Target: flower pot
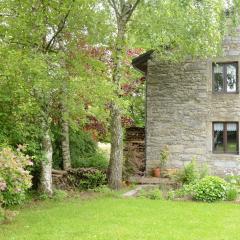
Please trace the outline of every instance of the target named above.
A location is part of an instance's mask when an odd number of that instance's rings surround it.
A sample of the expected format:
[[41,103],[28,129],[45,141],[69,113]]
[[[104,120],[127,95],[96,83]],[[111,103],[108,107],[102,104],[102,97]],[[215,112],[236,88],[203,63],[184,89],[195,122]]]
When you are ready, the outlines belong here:
[[161,170],[158,166],[157,168],[153,169],[153,176],[159,178],[160,178],[161,174]]

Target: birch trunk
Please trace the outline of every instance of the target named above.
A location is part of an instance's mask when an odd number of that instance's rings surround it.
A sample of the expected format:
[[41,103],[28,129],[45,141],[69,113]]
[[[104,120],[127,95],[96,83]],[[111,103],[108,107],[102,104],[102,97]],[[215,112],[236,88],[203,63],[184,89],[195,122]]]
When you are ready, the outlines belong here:
[[[61,146],[62,150],[63,166],[63,170],[67,170],[67,169],[71,168],[70,146],[69,139],[69,122],[68,107],[67,102],[68,104],[68,80],[67,78],[63,78],[62,92],[61,103]],[[66,64],[64,64],[65,68],[67,68]]]
[[49,195],[52,195],[53,191],[52,186],[52,154],[53,154],[51,138],[50,135],[49,130],[48,128],[44,126],[44,135],[42,141],[42,146],[43,158],[41,171],[40,186],[40,191]]
[[62,116],[61,129],[62,138],[61,139],[62,154],[63,160],[63,169],[66,170],[70,168],[71,168],[70,148],[69,141],[69,124],[67,119],[66,121],[65,114],[65,109],[63,108]]

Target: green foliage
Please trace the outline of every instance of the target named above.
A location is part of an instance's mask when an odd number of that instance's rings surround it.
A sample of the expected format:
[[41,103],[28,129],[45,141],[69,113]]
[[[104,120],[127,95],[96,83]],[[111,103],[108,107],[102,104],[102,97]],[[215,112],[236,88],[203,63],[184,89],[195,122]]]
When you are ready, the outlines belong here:
[[227,190],[226,199],[228,201],[233,201],[237,199],[238,195],[238,191],[236,187],[230,185]]
[[[52,121],[59,122],[60,114],[60,102],[64,100],[68,113],[67,120],[77,128],[85,122],[87,114],[96,115],[105,118],[108,113],[105,109],[105,104],[112,95],[111,85],[105,74],[105,64],[99,60],[99,55],[104,54],[104,49],[92,47],[95,43],[105,42],[105,33],[108,29],[105,19],[108,15],[95,5],[99,3],[95,0],[71,1],[45,1],[40,3],[36,1],[24,1],[20,3],[16,0],[11,1],[3,0],[0,6],[0,11],[6,13],[1,16],[4,23],[0,28],[0,38],[1,42],[0,53],[0,94],[1,98],[0,109],[0,143],[6,143],[14,147],[21,143],[28,144],[29,154],[35,156],[35,160],[39,162],[43,159],[41,154],[42,122],[46,122],[49,128]],[[103,27],[101,31],[96,31],[96,26]],[[59,47],[64,41],[64,48]],[[64,89],[64,98],[62,93]]]
[[108,161],[106,157],[103,153],[98,150],[98,151],[91,155],[81,158],[80,157],[78,162],[77,160],[73,165],[73,166],[78,168],[79,167],[86,167],[86,168],[90,167],[94,167],[100,169],[106,170],[108,166]]
[[201,179],[205,177],[210,175],[210,170],[208,165],[207,164],[203,164],[199,169],[198,167],[199,175],[200,180]]
[[62,190],[56,189],[53,191],[52,199],[57,200],[55,201],[60,201],[64,199],[68,196],[67,192]]
[[20,152],[20,147],[16,153],[11,148],[7,147],[0,150],[0,205],[8,206],[22,203],[25,198],[26,190],[31,187],[31,177],[30,172],[26,170],[27,166],[32,165],[32,163],[29,159],[29,157]]
[[[70,147],[71,163],[73,168],[77,168],[86,167],[86,168],[93,167],[100,169],[106,169],[108,165],[108,161],[104,154],[99,150],[98,150],[96,142],[92,138],[90,134],[81,130],[75,131],[71,129],[70,132]],[[53,167],[56,169],[62,169],[62,161],[61,140],[61,136],[59,128],[53,128],[54,135],[53,150],[54,148],[53,159]]]
[[[225,13],[226,5],[226,1],[222,0],[213,0],[197,1],[193,0],[181,1],[174,1],[170,0],[162,1],[142,1],[136,10],[133,21],[131,21],[130,30],[131,34],[129,34],[131,43],[139,46],[143,46],[148,49],[157,49],[157,53],[158,57],[166,59],[181,59],[187,56],[210,56],[214,56],[221,51],[221,42],[224,31],[225,33],[226,19]],[[239,8],[235,8],[237,16]]]
[[227,182],[219,177],[215,176],[207,176],[199,181],[195,186],[194,189],[194,193],[193,197],[195,200],[207,202],[213,202],[219,200],[225,200],[227,196],[227,188],[228,186]]
[[196,164],[194,160],[191,161],[191,162],[186,165],[185,165],[183,169],[178,171],[175,178],[177,179],[175,180],[183,184],[189,184],[199,179],[199,173],[197,169]]
[[152,189],[142,189],[139,194],[139,197],[150,198],[148,199],[157,200],[162,200],[163,198],[163,196],[161,190],[159,188],[156,188]]
[[4,220],[4,210],[0,205],[0,225]]
[[168,194],[167,198],[170,200],[172,200],[180,198],[186,198],[191,199],[194,192],[194,188],[196,183],[189,183],[191,184],[186,184],[184,185],[180,188],[176,190],[172,190],[168,192]]
[[106,175],[100,171],[95,171],[95,173],[86,173],[82,176],[85,177],[79,181],[79,183],[78,187],[82,190],[94,189],[103,185],[106,183]]
[[169,150],[167,146],[163,147],[165,148],[160,152],[160,166],[161,168],[165,167],[167,162],[168,162],[169,158]]
[[74,167],[80,167],[79,161],[80,163],[83,157],[83,159],[93,155],[97,152],[97,146],[90,135],[90,134],[87,133],[82,131],[71,131],[70,134],[70,149],[72,165]]
[[225,178],[226,181],[232,185],[239,186],[240,186],[240,176],[239,175],[235,175],[231,174],[232,175],[227,175]]
[[116,198],[114,197],[119,197],[120,193],[111,189],[106,185],[102,185],[94,189],[94,192],[100,193],[104,196],[108,197],[112,197]]
[[72,167],[76,168],[83,167],[93,167],[101,169],[106,169],[108,164],[108,162],[104,154],[100,152],[97,148],[96,142],[94,142],[92,138],[88,133],[82,131],[78,131],[76,132],[71,132],[70,137],[70,151],[71,155]]

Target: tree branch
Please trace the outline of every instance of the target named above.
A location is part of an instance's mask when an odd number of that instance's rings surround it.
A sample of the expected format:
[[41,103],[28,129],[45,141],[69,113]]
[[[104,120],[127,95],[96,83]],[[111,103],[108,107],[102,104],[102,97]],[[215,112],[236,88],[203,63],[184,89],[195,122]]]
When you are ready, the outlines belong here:
[[57,30],[54,34],[52,38],[49,41],[45,49],[46,52],[49,51],[52,45],[55,41],[55,40],[60,33],[61,33],[64,28],[68,17],[71,11],[72,4],[76,1],[74,0],[72,0],[71,6],[70,7],[63,19],[62,19],[58,25]]
[[136,1],[129,12],[128,11],[127,21],[126,19],[127,23],[130,19],[137,6],[140,2],[142,0],[136,0]]
[[121,16],[120,15],[120,13],[115,1],[116,0],[108,0],[109,5],[113,8],[117,17]]

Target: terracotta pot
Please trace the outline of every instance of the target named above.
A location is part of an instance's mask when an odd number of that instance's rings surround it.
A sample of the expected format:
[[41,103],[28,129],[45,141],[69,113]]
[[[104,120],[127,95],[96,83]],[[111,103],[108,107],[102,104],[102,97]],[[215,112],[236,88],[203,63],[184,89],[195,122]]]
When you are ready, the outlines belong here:
[[160,178],[161,174],[161,170],[158,166],[157,168],[153,169],[153,176],[156,177]]

